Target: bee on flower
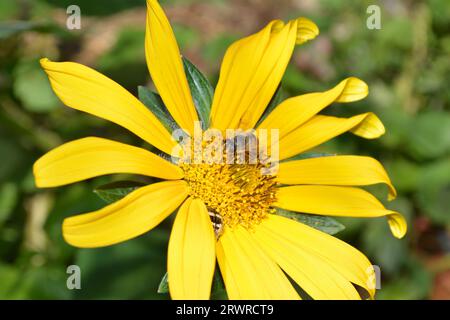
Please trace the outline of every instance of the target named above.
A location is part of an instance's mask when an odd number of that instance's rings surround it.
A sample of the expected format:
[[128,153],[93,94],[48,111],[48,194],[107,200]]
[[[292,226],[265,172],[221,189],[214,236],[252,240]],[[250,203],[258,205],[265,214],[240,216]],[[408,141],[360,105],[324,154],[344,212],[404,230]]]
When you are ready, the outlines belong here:
[[[337,238],[279,214],[278,209],[320,215],[370,218],[385,217],[394,236],[401,239],[406,232],[406,221],[400,213],[387,209],[373,195],[359,187],[381,183],[389,187],[389,199],[395,198],[396,191],[382,165],[375,159],[364,156],[343,155],[303,158],[296,156],[348,131],[367,140],[377,138],[385,132],[383,124],[372,112],[345,118],[322,115],[318,113],[334,102],[349,103],[365,98],[369,87],[359,78],[349,77],[327,91],[300,95],[282,101],[269,113],[267,109],[280,83],[295,46],[315,38],[319,33],[318,26],[304,17],[285,22],[278,20],[272,21],[260,31],[235,42],[226,50],[211,105],[206,109],[198,108],[187,79],[182,59],[172,28],[157,0],[147,0],[147,16],[145,50],[149,72],[169,115],[188,138],[194,140],[196,123],[201,120],[204,126],[222,133],[226,142],[226,130],[251,131],[256,137],[265,132],[276,132],[278,139],[256,139],[257,149],[264,143],[266,154],[251,163],[245,153],[241,163],[229,162],[224,144],[212,153],[225,161],[211,161],[207,156],[196,162],[179,160],[172,161],[144,149],[98,137],[89,137],[69,142],[45,154],[33,165],[36,185],[43,188],[60,186],[108,174],[124,173],[156,177],[163,181],[141,187],[100,210],[67,218],[62,225],[64,239],[74,247],[87,248],[109,246],[134,238],[151,230],[172,213],[176,214],[169,241],[167,265],[170,295],[174,299],[209,299],[217,260],[229,299],[301,299],[288,276],[313,299],[361,299],[358,288],[363,288],[372,299],[376,291],[369,281],[373,276],[373,266],[361,252]],[[41,63],[57,96],[69,107],[103,118],[124,127],[168,156],[172,155],[178,144],[171,131],[158,116],[116,82],[85,66],[71,62],[54,62],[42,58]],[[264,172],[266,158],[279,159],[276,171]],[[207,145],[200,144],[200,151],[204,156]]]

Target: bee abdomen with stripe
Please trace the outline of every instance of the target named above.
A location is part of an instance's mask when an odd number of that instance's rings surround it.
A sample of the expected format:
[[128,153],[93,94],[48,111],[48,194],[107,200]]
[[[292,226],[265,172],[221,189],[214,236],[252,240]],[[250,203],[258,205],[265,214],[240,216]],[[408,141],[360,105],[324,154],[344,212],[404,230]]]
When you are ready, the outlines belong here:
[[223,228],[222,219],[221,215],[212,209],[210,208],[208,208],[208,212],[214,231],[216,238],[219,238],[223,231]]

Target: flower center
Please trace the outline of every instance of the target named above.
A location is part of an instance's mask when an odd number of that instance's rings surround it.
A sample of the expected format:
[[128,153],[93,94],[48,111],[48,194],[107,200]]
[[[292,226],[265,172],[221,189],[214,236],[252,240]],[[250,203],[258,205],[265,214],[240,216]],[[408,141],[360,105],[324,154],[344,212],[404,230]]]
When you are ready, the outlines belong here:
[[248,229],[257,224],[268,214],[272,212],[271,206],[275,200],[276,183],[275,176],[267,173],[262,169],[269,167],[260,161],[249,160],[248,154],[239,163],[227,163],[226,158],[227,154],[223,154],[224,161],[217,163],[204,158],[200,163],[186,163],[180,162],[179,164],[184,172],[184,179],[188,182],[190,191],[190,196],[201,199],[207,207],[217,236],[219,236],[223,226],[232,227],[240,225]]

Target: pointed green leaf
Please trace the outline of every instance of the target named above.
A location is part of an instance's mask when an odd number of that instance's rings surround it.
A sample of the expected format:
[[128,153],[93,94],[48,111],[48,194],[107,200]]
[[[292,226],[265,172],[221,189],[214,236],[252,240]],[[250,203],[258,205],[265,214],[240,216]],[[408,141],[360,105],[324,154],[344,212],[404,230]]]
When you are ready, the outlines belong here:
[[345,226],[334,219],[327,216],[323,216],[293,212],[288,210],[277,208],[276,210],[276,214],[303,223],[316,229],[322,231],[331,235],[335,234],[345,229]]
[[186,75],[192,96],[200,121],[202,121],[202,126],[203,130],[207,130],[209,126],[209,119],[213,96],[214,94],[214,90],[207,78],[193,65],[190,61],[183,57],[183,62]]
[[256,126],[256,127],[273,111],[280,103],[282,99],[283,93],[282,95],[281,83],[280,83],[270,101],[263,114],[259,120]]
[[162,278],[157,290],[158,293],[160,294],[164,294],[169,293],[168,278],[168,273],[166,272]]
[[[222,276],[221,275],[218,266],[216,266],[212,284],[211,293],[211,299],[216,300],[223,300],[228,299],[225,287]],[[169,293],[168,275],[167,271],[162,278],[157,291],[158,293],[163,294]]]
[[211,299],[214,300],[227,300],[228,298],[225,287],[223,279],[219,268],[217,264],[216,266],[212,284],[211,295]]
[[161,98],[158,94],[153,92],[147,88],[142,86],[138,86],[138,95],[140,100],[160,121],[170,132],[178,128],[178,126],[170,114],[163,102]]
[[336,156],[336,154],[326,153],[302,153],[300,154],[299,154],[290,158],[282,160],[282,162],[286,162],[290,161],[301,160],[305,159],[321,157]]
[[94,192],[103,200],[108,203],[112,203],[117,201],[121,199],[133,191],[143,186],[145,184],[141,183],[132,181],[118,181],[103,185],[95,189]]

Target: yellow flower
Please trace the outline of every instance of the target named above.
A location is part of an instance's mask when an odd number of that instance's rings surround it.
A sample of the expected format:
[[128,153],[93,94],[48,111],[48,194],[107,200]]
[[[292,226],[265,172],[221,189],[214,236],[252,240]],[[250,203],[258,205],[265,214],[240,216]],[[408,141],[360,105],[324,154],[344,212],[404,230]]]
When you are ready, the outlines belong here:
[[[96,137],[89,137],[65,144],[51,151],[34,164],[35,183],[40,187],[55,187],[107,174],[124,173],[144,175],[168,180],[140,188],[118,201],[100,210],[68,218],[63,223],[63,236],[70,245],[85,248],[107,246],[136,237],[152,229],[179,207],[171,233],[168,251],[168,270],[170,294],[173,299],[209,299],[216,258],[230,299],[300,299],[286,274],[314,299],[360,299],[355,285],[365,288],[372,298],[375,290],[371,284],[373,267],[362,253],[338,239],[298,222],[272,213],[274,207],[300,212],[322,215],[365,217],[386,216],[394,236],[402,238],[406,231],[406,222],[400,214],[385,208],[374,196],[360,188],[354,187],[382,183],[388,185],[390,199],[395,198],[396,192],[381,164],[373,158],[356,156],[333,156],[281,162],[276,177],[262,176],[253,164],[235,165],[172,163],[144,149]],[[300,18],[289,22],[273,21],[260,31],[232,44],[225,54],[211,109],[209,126],[222,131],[235,128],[279,129],[280,160],[287,159],[348,131],[367,139],[377,138],[384,133],[384,126],[374,114],[367,113],[344,119],[316,114],[333,102],[350,102],[362,99],[368,94],[367,84],[356,78],[347,78],[328,91],[302,95],[285,100],[257,125],[278,86],[295,46],[317,36],[318,27],[308,19]],[[169,155],[177,144],[170,133],[144,105],[117,83],[89,68],[72,62],[53,62],[42,58],[41,63],[56,94],[68,106],[111,121],[127,129]],[[198,117],[184,71],[179,49],[167,18],[156,0],[147,0],[146,59],[152,79],[168,110],[178,125],[192,135]],[[209,210],[215,212],[222,221],[222,229],[216,236]]]

